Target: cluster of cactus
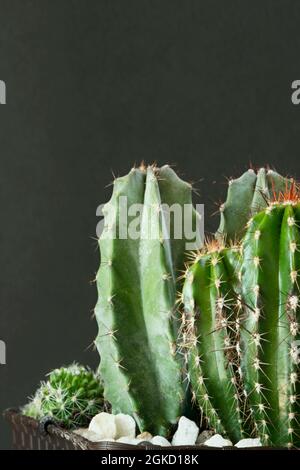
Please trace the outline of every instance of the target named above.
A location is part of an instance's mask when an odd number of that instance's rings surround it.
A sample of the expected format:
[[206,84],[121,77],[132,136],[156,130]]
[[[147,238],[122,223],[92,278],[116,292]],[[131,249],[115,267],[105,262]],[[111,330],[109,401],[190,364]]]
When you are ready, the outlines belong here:
[[[103,209],[104,217],[104,230],[99,239],[101,255],[101,265],[96,277],[99,296],[95,311],[100,331],[95,342],[101,357],[99,370],[104,383],[104,396],[111,404],[113,413],[125,413],[134,416],[141,431],[145,430],[156,434],[165,435],[183,412],[186,400],[186,384],[182,382],[183,363],[176,344],[180,320],[176,306],[176,296],[182,282],[178,279],[179,271],[184,270],[185,252],[186,237],[175,238],[172,218],[167,230],[167,216],[163,208],[164,203],[170,207],[176,203],[183,212],[185,205],[192,207],[192,189],[190,184],[182,181],[170,167],[141,166],[133,169],[128,175],[115,179],[112,197]],[[121,204],[122,198],[126,197],[128,207],[139,204],[144,208],[139,222],[140,236],[133,238],[119,235]],[[133,220],[129,213],[126,228]],[[197,213],[193,208],[192,217],[196,221]],[[151,236],[147,235],[150,227]]]
[[62,426],[68,429],[85,426],[89,423],[93,416],[102,411],[104,407],[103,388],[100,378],[90,370],[82,366],[75,364],[70,365],[72,366],[56,369],[51,372],[47,381],[42,383],[29,403],[23,407],[22,412],[25,415],[36,419],[40,419],[46,416],[51,417]]
[[[192,242],[186,235],[183,216],[180,237],[176,237],[175,221],[163,208],[177,206],[183,215],[187,205],[192,209],[190,215],[195,226],[199,215],[192,207],[192,186],[180,179],[170,167],[142,166],[115,180],[112,197],[103,209],[104,229],[99,239],[101,262],[96,278],[99,297],[95,310],[99,331],[95,342],[101,358],[98,374],[76,364],[52,371],[31,400],[22,410],[25,415],[38,419],[48,415],[67,428],[85,426],[109,401],[113,413],[125,413],[134,417],[141,431],[147,431],[166,436],[182,414],[189,415],[192,401],[197,403],[203,420],[208,427],[236,442],[245,437],[259,437],[264,445],[300,447],[300,383],[299,379],[300,343],[300,194],[294,182],[269,169],[249,170],[237,180],[230,180],[227,199],[220,209],[221,221],[216,236],[197,251],[192,253],[192,262],[187,264],[186,246]],[[136,212],[122,214],[124,197],[128,208],[138,206],[142,211],[137,223]],[[132,237],[127,231],[131,224],[138,225],[138,237]],[[182,306],[178,304],[178,291]]]
[[[165,237],[162,204],[192,204],[191,186],[179,179],[169,167],[158,168],[152,166],[133,169],[127,176],[115,180],[112,198],[104,210],[105,222],[104,232],[100,238],[101,264],[96,278],[99,296],[95,311],[100,331],[95,342],[101,357],[99,369],[104,382],[104,396],[111,403],[113,412],[128,413],[135,417],[140,429],[164,435],[187,408],[189,387],[207,425],[235,442],[246,436],[260,437],[263,444],[292,447],[300,445],[299,410],[299,365],[297,346],[299,338],[299,315],[300,299],[298,277],[300,270],[300,202],[293,182],[270,170],[249,170],[237,180],[230,180],[227,199],[220,209],[221,223],[214,239],[195,254],[193,262],[185,270],[183,291],[179,274],[186,262],[185,239],[178,240]],[[150,240],[141,236],[136,239],[106,236],[119,224],[120,196],[126,196],[130,204],[143,203],[144,207],[141,222],[141,234],[145,230],[150,219],[159,236]],[[176,301],[176,290],[185,307],[179,311]]]
[[[226,235],[217,242],[208,243],[204,249],[195,255],[195,260],[187,270],[182,296],[184,307],[181,332],[181,347],[186,351],[187,371],[193,390],[193,395],[210,427],[236,441],[243,437],[259,437],[264,445],[291,447],[300,447],[300,425],[299,420],[300,404],[299,385],[300,303],[299,281],[300,271],[300,196],[294,182],[274,177],[273,195],[264,194],[263,205],[254,206],[247,203],[251,210],[242,231],[239,219],[223,221],[223,229],[226,224],[232,228],[228,239],[237,238],[238,232],[244,234],[238,244],[223,246]],[[230,211],[230,202],[235,206],[241,203],[237,198],[238,193],[245,194],[246,189],[243,185],[253,173],[249,172],[231,185],[230,190],[235,192],[227,202],[227,215]],[[246,201],[252,201],[258,197],[253,193]],[[281,187],[276,192],[276,185],[279,180]]]

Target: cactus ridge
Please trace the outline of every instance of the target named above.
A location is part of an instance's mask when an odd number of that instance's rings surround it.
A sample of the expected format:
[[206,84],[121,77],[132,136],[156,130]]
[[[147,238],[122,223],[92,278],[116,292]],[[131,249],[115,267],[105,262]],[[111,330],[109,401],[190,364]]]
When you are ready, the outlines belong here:
[[235,247],[225,248],[221,245],[214,244],[197,254],[195,262],[187,271],[183,294],[184,312],[182,322],[182,342],[187,351],[188,371],[188,377],[191,382],[194,398],[197,402],[209,426],[219,433],[227,435],[232,441],[237,441],[246,435],[247,425],[244,429],[241,423],[249,421],[249,411],[246,406],[239,375],[240,364],[239,332],[236,326],[238,315],[236,310],[237,298],[234,289],[239,263],[239,249]]
[[256,172],[252,169],[250,169],[238,178],[229,180],[229,186],[226,200],[220,207],[220,225],[216,234],[216,238],[225,238],[228,242],[233,241],[240,240],[243,236],[245,232],[245,227],[248,219],[268,206],[269,202],[273,199],[274,194],[278,195],[291,186],[293,180],[282,176],[271,169],[261,168]]
[[[167,433],[171,424],[175,424],[182,411],[185,394],[182,378],[182,363],[176,351],[176,346],[178,327],[178,315],[175,304],[177,291],[180,287],[180,283],[177,279],[178,273],[184,266],[185,238],[177,239],[172,237],[173,225],[168,236],[166,230],[167,222],[163,204],[170,206],[176,203],[182,211],[184,204],[192,205],[191,185],[181,180],[168,165],[161,168],[150,167],[135,168],[126,176],[115,180],[112,198],[104,209],[105,229],[99,240],[101,255],[101,265],[96,277],[99,297],[95,312],[99,327],[99,332],[95,342],[101,357],[99,369],[104,382],[105,397],[111,404],[114,413],[122,412],[134,416],[141,431],[145,430],[162,435]],[[126,196],[128,200],[128,207],[134,204],[144,204],[140,224],[140,236],[135,239],[106,236],[114,229],[120,227],[121,196]],[[150,240],[147,236],[149,228],[154,235]],[[133,222],[133,218],[129,217],[129,224]]]

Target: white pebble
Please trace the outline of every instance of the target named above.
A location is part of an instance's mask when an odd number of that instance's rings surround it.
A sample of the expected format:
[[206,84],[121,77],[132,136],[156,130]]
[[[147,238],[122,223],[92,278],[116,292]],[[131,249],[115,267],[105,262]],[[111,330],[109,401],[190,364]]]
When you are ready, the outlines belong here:
[[76,430],[73,431],[78,435],[79,435],[92,442],[98,442],[106,440],[114,441],[114,439],[107,439],[109,438],[103,439],[97,434],[93,431],[92,431],[87,428],[80,428]]
[[118,439],[117,438],[117,442],[127,444],[133,445],[137,445],[140,441],[138,439],[130,437],[131,436],[124,436]]
[[254,447],[261,447],[262,445],[262,444],[259,438],[248,438],[240,440],[236,445],[235,443],[235,447],[241,448]]
[[144,432],[140,434],[137,437],[138,440],[142,441],[146,441],[150,442],[153,436],[148,432]]
[[205,440],[204,445],[212,447],[220,447],[233,446],[232,442],[230,440],[224,439],[220,434],[216,434],[210,438],[206,441]]
[[155,445],[164,446],[169,446],[171,445],[169,441],[165,438],[161,436],[155,436],[151,439],[151,443]]
[[115,439],[117,433],[117,429],[115,421],[115,416],[108,413],[102,412],[94,416],[89,425],[89,430],[93,432],[101,439]]
[[117,414],[116,416],[115,414],[116,434],[116,439],[120,438],[121,437],[126,437],[135,438],[136,434],[136,425],[135,421],[130,415],[122,414]]
[[195,422],[194,422],[183,416],[179,419],[179,421],[177,430],[175,433],[172,440],[172,445],[194,445],[197,439],[199,433],[199,429]]

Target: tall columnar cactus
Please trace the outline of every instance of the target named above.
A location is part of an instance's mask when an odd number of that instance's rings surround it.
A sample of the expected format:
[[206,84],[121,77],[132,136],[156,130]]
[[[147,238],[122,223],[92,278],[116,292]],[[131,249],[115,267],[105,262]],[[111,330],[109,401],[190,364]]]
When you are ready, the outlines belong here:
[[[175,304],[176,290],[181,287],[177,277],[184,266],[184,256],[187,241],[184,235],[176,239],[174,235],[174,224],[172,216],[170,231],[167,230],[168,220],[162,204],[175,205],[182,212],[185,204],[192,208],[191,185],[181,180],[169,166],[160,167],[134,168],[127,176],[115,180],[112,198],[103,210],[105,228],[99,240],[101,256],[101,264],[96,279],[99,297],[95,312],[99,327],[98,337],[95,342],[100,354],[100,372],[104,381],[105,397],[111,404],[113,413],[123,412],[134,416],[141,430],[145,430],[164,435],[182,412],[186,384],[182,383],[182,365],[176,350],[176,343],[178,324]],[[128,208],[136,204],[143,204],[139,226],[140,233],[137,237],[130,235],[126,238],[123,233],[134,223],[134,217],[129,214],[127,222],[122,217],[122,196],[127,198]],[[196,214],[193,210],[193,218],[195,222]],[[121,238],[120,228],[123,234]]]
[[237,298],[234,289],[237,282],[236,278],[239,268],[239,249],[234,247],[226,248],[216,242],[212,242],[203,250],[197,254],[195,261],[186,273],[186,279],[183,291],[184,312],[182,322],[182,345],[188,356],[188,377],[191,382],[194,397],[197,401],[203,415],[206,419],[209,426],[215,429],[219,433],[226,435],[235,442],[244,436],[249,418],[238,375],[240,354],[238,346],[239,332],[237,327],[238,311]]
[[299,345],[300,299],[299,285],[300,265],[300,199],[293,187],[284,196],[250,219],[243,244],[243,260],[240,276],[243,296],[244,310],[241,316],[241,362],[245,391],[248,395],[254,419],[256,430],[265,444],[277,446],[300,447],[300,426],[299,418],[300,408],[299,363],[300,358],[298,349]]
[[285,191],[291,184],[291,180],[282,176],[273,170],[268,170],[264,168],[260,168],[257,173],[251,168],[239,178],[229,180],[229,185],[226,202],[220,206],[220,211],[221,219],[219,228],[216,234],[217,238],[225,238],[227,242],[240,240],[244,234],[246,225],[248,219],[260,211],[267,207],[268,203],[272,200],[274,194],[278,194]]

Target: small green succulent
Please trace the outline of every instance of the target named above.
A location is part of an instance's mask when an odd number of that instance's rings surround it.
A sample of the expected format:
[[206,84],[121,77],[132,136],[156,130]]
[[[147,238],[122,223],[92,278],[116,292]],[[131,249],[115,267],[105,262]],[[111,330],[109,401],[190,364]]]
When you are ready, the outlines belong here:
[[61,425],[67,428],[82,427],[87,425],[93,416],[102,411],[104,406],[103,387],[99,376],[89,369],[74,363],[70,366],[56,369],[49,373],[49,377],[48,381],[41,382],[40,386],[33,397],[28,404],[23,407],[22,412],[25,415],[36,419],[40,419],[45,416],[53,417]]

